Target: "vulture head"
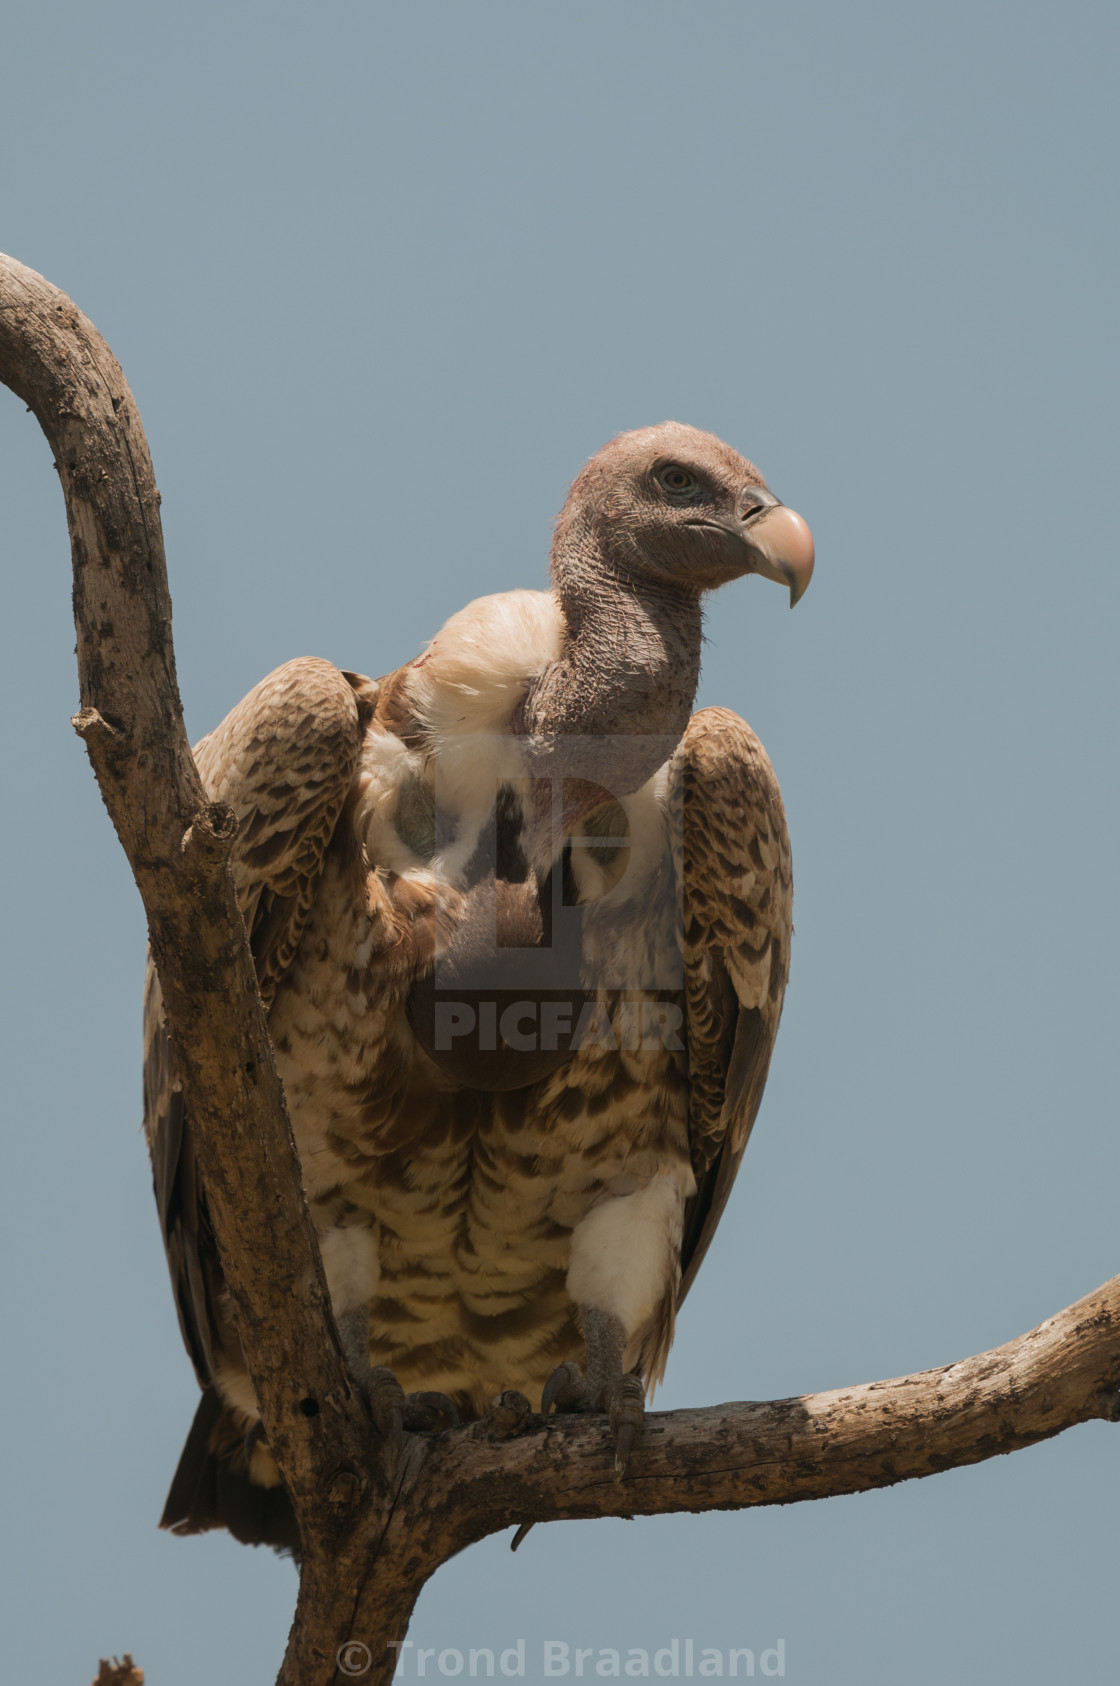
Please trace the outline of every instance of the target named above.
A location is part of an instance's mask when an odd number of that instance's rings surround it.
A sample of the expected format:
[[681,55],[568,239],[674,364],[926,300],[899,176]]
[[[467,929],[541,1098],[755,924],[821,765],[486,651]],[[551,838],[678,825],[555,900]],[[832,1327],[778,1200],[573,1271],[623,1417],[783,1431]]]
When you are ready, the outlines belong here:
[[[449,1052],[437,1045],[435,1022],[438,1003],[520,1007],[573,1000],[573,981],[581,976],[584,909],[566,881],[571,866],[565,838],[629,831],[620,805],[668,762],[686,729],[696,695],[702,644],[701,597],[705,592],[751,572],[788,586],[792,605],[808,587],[815,556],[807,524],[772,495],[756,467],[712,434],[672,422],[622,434],[598,452],[575,479],[558,521],[552,555],[552,581],[565,624],[562,651],[531,683],[513,715],[512,730],[523,739],[528,795],[517,809],[517,876],[506,880],[496,863],[498,820],[494,813],[494,860],[480,861],[437,973],[414,987],[408,1007],[414,1030],[432,1059],[454,1080],[480,1090],[516,1089],[541,1078],[569,1057],[570,1033],[555,1040],[552,1051],[518,1052],[492,1039],[487,1053],[462,1040]],[[530,949],[544,962],[529,979],[525,956]]]
[[788,586],[792,607],[806,591],[813,569],[814,547],[807,523],[773,496],[755,466],[713,435],[673,421],[619,435],[590,460],[573,484],[557,525],[552,565],[555,582],[562,598],[567,586],[589,585],[587,562],[592,554],[615,575],[622,574],[637,587],[672,588],[694,596],[752,572]]

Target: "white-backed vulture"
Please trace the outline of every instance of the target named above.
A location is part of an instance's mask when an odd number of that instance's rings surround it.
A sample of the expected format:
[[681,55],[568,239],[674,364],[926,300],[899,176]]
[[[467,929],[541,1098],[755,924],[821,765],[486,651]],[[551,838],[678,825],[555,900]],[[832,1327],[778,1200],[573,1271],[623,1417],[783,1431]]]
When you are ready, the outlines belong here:
[[[662,1376],[679,1306],[719,1220],[758,1109],[782,1008],[792,931],[790,851],[779,788],[763,748],[743,720],[718,707],[691,714],[700,669],[702,594],[752,571],[804,592],[814,561],[808,527],[770,493],[756,468],[713,436],[671,422],[615,438],[577,476],[556,527],[549,592],[515,591],[476,600],[450,619],[419,658],[377,683],[317,659],[293,660],[266,677],[195,750],[205,789],[238,815],[233,865],[344,1352],[360,1383],[387,1365],[414,1398],[415,1423],[480,1414],[500,1390],[517,1388],[550,1408],[607,1410],[622,1470],[640,1420],[642,1390]],[[225,1525],[240,1538],[296,1548],[293,1519],[265,1442],[218,1260],[152,969],[146,1001],[145,1122],[181,1326],[204,1393],[162,1520],[180,1533]]]

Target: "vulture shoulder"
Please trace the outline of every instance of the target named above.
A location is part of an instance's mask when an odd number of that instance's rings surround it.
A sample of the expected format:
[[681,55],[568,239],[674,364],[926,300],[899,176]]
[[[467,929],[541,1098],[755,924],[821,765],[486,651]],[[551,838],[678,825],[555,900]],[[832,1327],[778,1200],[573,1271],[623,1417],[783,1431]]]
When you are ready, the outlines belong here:
[[[289,661],[262,680],[195,749],[195,759],[208,798],[229,804],[239,821],[230,862],[238,899],[247,927],[266,1008],[294,955],[316,894],[325,854],[355,776],[363,735],[377,702],[375,682],[339,670],[325,660],[306,658]],[[149,956],[144,1007],[144,1126],[151,1154],[156,1196],[183,1336],[202,1386],[206,1386],[236,1342],[182,1098],[172,1047],[164,1025],[158,976]]]
[[689,1081],[689,1139],[697,1191],[686,1207],[679,1300],[690,1288],[726,1203],[759,1108],[779,1023],[788,973],[792,927],[792,871],[789,839],[779,786],[765,750],[749,726],[729,710],[712,707],[694,714],[671,764],[671,796],[676,812],[676,866],[681,900]]
[[292,959],[315,894],[325,854],[357,770],[363,735],[376,707],[378,686],[362,676],[341,671],[324,659],[302,658],[288,662],[264,678],[193,751],[208,798],[229,804],[239,823],[230,861],[235,887],[251,938],[261,992],[267,1006]]

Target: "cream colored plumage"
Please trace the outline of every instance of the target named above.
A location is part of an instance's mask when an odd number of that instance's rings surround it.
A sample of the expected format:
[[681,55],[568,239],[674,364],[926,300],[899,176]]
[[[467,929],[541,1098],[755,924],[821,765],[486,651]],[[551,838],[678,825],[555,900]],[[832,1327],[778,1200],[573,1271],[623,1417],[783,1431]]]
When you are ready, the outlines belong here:
[[[437,1390],[474,1415],[505,1387],[538,1397],[552,1372],[590,1356],[592,1404],[612,1402],[620,1366],[652,1382],[664,1371],[677,1307],[712,1237],[758,1109],[782,1006],[792,929],[790,852],[779,791],[766,755],[746,724],[722,708],[683,717],[683,730],[646,710],[651,732],[636,735],[631,722],[599,756],[593,781],[566,774],[583,722],[535,703],[578,657],[588,612],[567,593],[561,556],[555,590],[481,598],[452,618],[417,660],[378,684],[314,659],[291,661],[261,682],[195,750],[207,794],[232,806],[240,823],[232,859],[335,1311],[353,1364],[390,1365],[407,1390]],[[205,1395],[163,1518],[180,1532],[225,1524],[241,1538],[297,1545],[267,1447],[243,1445],[257,1413],[211,1235],[152,975],[146,1008],[145,1118],[182,1329]],[[488,1053],[481,991],[449,1023],[476,1019],[463,1055],[432,1046],[424,992],[445,966],[464,989],[463,936],[498,924],[497,959],[516,920],[539,919],[522,958],[560,946],[550,906],[574,924],[578,972],[540,986],[514,971],[522,1016]],[[779,508],[748,464],[708,436],[671,425],[622,439],[629,453],[615,475],[683,473],[734,480],[735,509],[766,572],[761,519]],[[642,612],[643,651],[660,627],[661,597],[642,586],[626,599]],[[627,609],[610,627],[616,659],[634,646]],[[505,1045],[520,1034],[535,1047],[522,1057]],[[598,672],[607,662],[591,625]],[[573,1370],[556,1397],[572,1396]]]

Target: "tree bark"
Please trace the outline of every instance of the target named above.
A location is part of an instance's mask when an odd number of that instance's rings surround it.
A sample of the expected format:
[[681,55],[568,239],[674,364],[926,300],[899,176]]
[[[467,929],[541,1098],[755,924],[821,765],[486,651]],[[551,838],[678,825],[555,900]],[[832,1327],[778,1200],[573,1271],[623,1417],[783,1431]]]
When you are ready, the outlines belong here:
[[126,1653],[121,1659],[101,1659],[98,1676],[91,1686],[144,1686],[144,1671],[134,1664],[130,1654]]
[[613,1447],[601,1418],[540,1419],[519,1396],[506,1394],[482,1423],[431,1437],[404,1435],[396,1445],[379,1438],[343,1364],[228,859],[236,825],[230,809],[207,802],[186,739],[176,679],[157,489],[139,416],[119,366],[95,329],[63,293],[16,261],[0,255],[0,378],[34,411],[52,447],[66,502],[73,559],[81,709],[75,720],[142,897],[221,1255],[268,1439],[295,1507],[304,1546],[298,1603],[280,1683],[315,1686],[346,1678],[388,1679],[419,1590],[441,1564],[468,1544],[517,1523],[781,1504],[884,1486],[1014,1450],[1093,1417],[1120,1421],[1120,1276],[1008,1345],[936,1371],[802,1398],[649,1415],[623,1484],[613,1479]]

